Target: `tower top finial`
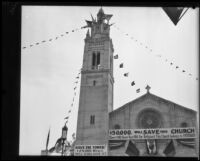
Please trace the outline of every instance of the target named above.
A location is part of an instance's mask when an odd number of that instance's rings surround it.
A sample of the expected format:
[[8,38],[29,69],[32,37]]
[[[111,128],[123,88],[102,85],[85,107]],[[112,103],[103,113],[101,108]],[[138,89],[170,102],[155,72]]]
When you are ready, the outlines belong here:
[[149,93],[149,90],[152,88],[148,85],[144,88],[148,91],[146,92]]

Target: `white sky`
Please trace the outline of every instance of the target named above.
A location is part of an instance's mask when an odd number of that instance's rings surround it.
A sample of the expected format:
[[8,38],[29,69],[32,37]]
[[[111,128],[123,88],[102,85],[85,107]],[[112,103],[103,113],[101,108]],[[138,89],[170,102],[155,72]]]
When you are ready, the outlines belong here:
[[[21,96],[20,119],[20,155],[40,155],[41,150],[45,149],[46,139],[48,133],[48,129],[51,128],[49,147],[53,147],[57,140],[61,135],[61,129],[64,124],[64,120],[70,107],[74,95],[75,79],[82,64],[84,48],[84,40],[87,29],[72,32],[69,31],[86,25],[85,19],[91,20],[90,12],[95,17],[100,7],[82,7],[40,6],[22,6],[22,38],[21,42],[22,46],[28,46],[44,40],[55,39],[45,43],[22,50],[21,57]],[[153,50],[153,52],[149,52],[145,47],[134,41],[124,34],[111,26],[111,37],[113,41],[114,49],[114,54],[119,54],[119,59],[114,60],[114,76],[115,80],[114,89],[114,109],[146,93],[145,87],[148,83],[151,87],[150,92],[156,95],[172,101],[186,107],[196,110],[198,109],[198,83],[195,79],[198,75],[198,34],[198,23],[198,15],[199,9],[189,9],[177,26],[173,24],[166,14],[161,8],[121,7],[103,7],[105,14],[113,14],[110,23],[115,23],[120,29],[129,34]],[[72,133],[76,131],[76,127],[79,95],[79,82],[78,84],[74,106],[69,121],[68,139],[71,140]],[[181,68],[176,70],[175,65],[169,66],[171,61]],[[61,34],[65,34],[56,41],[55,37]],[[119,64],[124,62],[124,69],[119,68]],[[123,77],[124,72],[129,72],[129,77]],[[152,54],[162,54],[161,58],[153,56]],[[136,84],[133,88],[130,84],[133,79]],[[141,88],[141,93],[136,93],[136,88]],[[188,76],[188,73],[192,73],[194,77]],[[183,69],[187,72],[182,74],[181,69]],[[170,62],[165,62],[166,57]],[[70,32],[68,35],[65,32]]]

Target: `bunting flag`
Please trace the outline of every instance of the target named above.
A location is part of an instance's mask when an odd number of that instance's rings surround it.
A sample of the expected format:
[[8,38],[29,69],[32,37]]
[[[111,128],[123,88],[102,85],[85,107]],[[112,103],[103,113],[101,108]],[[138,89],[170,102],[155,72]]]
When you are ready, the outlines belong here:
[[137,93],[141,92],[140,91],[140,88],[136,90]]
[[129,73],[124,73],[124,76],[127,77],[128,77]]
[[71,110],[69,110],[68,113],[71,113]]
[[77,84],[78,82],[79,81],[74,82]]
[[109,149],[112,150],[118,149],[125,146],[126,140],[109,140]]
[[135,84],[134,80],[131,84],[131,86],[134,86]]
[[[50,42],[53,40],[56,40],[60,37],[58,36],[57,36],[53,39],[52,38],[47,40],[47,41],[46,40],[40,41],[42,42],[40,43],[44,43],[48,41],[49,41]],[[80,30],[78,29],[80,28],[78,28],[75,29],[70,32],[73,32]],[[27,49],[27,47],[25,46],[23,46],[22,49]],[[33,44],[38,45],[41,44],[38,42]],[[60,34],[61,37],[64,37],[64,34]],[[84,29],[86,27],[81,27],[80,29]],[[32,45],[28,45],[31,47],[35,46],[31,44]],[[67,35],[69,32],[65,32]]]
[[118,59],[118,55],[116,55],[115,54],[114,59]]
[[123,63],[122,63],[118,66],[121,68],[123,68]]
[[74,87],[74,91],[76,88],[78,87]]
[[70,117],[68,116],[63,119],[68,119]]
[[85,20],[87,24],[87,27],[92,27],[92,21]]
[[46,143],[46,150],[48,150],[49,139],[50,135],[50,128],[49,130]]
[[189,8],[179,7],[163,7],[163,9],[167,15],[171,20],[174,24],[175,25],[177,25],[180,20],[187,11]]
[[173,141],[174,140],[171,140],[163,152],[165,155],[171,157],[169,156],[174,156],[176,154],[175,147]]
[[78,79],[79,77],[80,76],[75,77]]
[[139,151],[135,144],[130,140],[129,141],[126,151],[124,152],[130,156],[139,156]]
[[[141,42],[138,43],[146,49],[148,49],[148,51],[152,52],[153,50],[148,47],[148,46]],[[129,38],[132,40],[133,38],[134,37],[130,36],[130,34],[126,33],[120,29],[118,29],[120,28],[115,26],[115,28],[121,31],[125,36],[129,35]],[[160,58],[163,57],[160,53],[159,55],[157,54],[158,55],[155,54],[152,55]],[[120,68],[123,68],[123,65],[120,64]],[[180,68],[178,67],[180,66],[176,65],[176,69]],[[136,39],[133,40],[136,42],[138,42],[138,40]],[[171,62],[170,65],[173,65],[175,63]],[[168,59],[165,59],[165,62],[168,62]],[[183,73],[187,71],[183,70],[182,70]],[[193,76],[192,75],[188,73],[189,76]],[[198,80],[197,78],[196,80]]]
[[177,139],[177,142],[184,146],[186,146],[190,148],[195,148],[195,139],[191,138],[187,138],[189,139]]

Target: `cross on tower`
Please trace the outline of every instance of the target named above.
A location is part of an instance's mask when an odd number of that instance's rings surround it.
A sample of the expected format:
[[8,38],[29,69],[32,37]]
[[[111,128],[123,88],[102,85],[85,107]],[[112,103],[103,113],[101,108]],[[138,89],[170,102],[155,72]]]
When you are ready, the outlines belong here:
[[146,92],[149,93],[149,90],[152,88],[148,85],[144,88],[148,91]]

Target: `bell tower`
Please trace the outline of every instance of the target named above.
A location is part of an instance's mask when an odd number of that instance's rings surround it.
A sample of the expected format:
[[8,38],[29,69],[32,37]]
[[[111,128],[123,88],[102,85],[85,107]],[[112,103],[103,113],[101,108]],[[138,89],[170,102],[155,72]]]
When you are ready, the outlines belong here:
[[109,114],[113,109],[113,85],[114,81],[113,74],[113,53],[114,51],[112,41],[110,38],[110,26],[109,21],[112,16],[113,15],[105,14],[101,7],[97,15],[97,21],[91,14],[92,21],[86,20],[87,26],[84,26],[89,28],[86,35],[85,42],[83,61],[81,75],[81,82],[79,104],[77,127],[76,145],[106,145],[107,147],[108,141]]

